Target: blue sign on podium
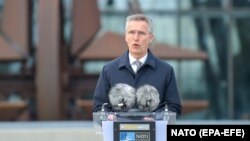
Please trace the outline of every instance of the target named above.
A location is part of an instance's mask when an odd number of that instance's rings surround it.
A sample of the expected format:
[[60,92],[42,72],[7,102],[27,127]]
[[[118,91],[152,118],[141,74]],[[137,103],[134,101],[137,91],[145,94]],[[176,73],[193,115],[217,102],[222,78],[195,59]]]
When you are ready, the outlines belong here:
[[[171,112],[149,113],[125,113],[99,112],[95,112],[97,113],[93,113],[93,121],[94,127],[96,134],[103,134],[103,141],[166,141],[167,139],[167,125],[171,124],[175,124],[176,117],[176,113]],[[109,115],[115,116],[114,120],[107,120]],[[152,119],[150,120],[144,120],[146,119]]]
[[117,141],[151,141],[155,141],[155,122],[135,122],[123,122],[117,121],[119,122],[114,122],[114,140]]

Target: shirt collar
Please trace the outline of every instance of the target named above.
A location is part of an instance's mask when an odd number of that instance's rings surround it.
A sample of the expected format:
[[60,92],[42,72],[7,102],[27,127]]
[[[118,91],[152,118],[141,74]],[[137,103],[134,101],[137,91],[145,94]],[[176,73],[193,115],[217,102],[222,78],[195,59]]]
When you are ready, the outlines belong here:
[[[130,52],[129,55],[128,54],[130,64],[132,65],[136,60],[131,54]],[[142,58],[137,61],[140,61],[143,65],[145,63],[148,55],[148,52],[147,54],[142,57]]]
[[[129,68],[130,64],[129,51],[126,52],[121,56],[119,60],[120,60],[119,63],[118,67],[121,68],[125,66]],[[154,56],[150,50],[149,48],[147,56],[143,56],[145,57],[144,63],[146,64],[144,65],[148,65],[152,67],[153,68],[155,68],[155,61],[156,57]]]

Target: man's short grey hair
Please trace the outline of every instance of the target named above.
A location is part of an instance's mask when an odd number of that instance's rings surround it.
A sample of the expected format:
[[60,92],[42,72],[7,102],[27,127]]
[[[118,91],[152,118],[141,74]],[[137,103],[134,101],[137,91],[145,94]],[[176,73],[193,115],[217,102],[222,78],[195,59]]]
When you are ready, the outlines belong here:
[[147,16],[143,14],[133,14],[135,15],[131,15],[126,18],[125,32],[126,30],[127,32],[128,24],[130,21],[146,21],[144,22],[148,23],[149,27],[148,31],[152,34],[153,32],[153,24],[151,19]]

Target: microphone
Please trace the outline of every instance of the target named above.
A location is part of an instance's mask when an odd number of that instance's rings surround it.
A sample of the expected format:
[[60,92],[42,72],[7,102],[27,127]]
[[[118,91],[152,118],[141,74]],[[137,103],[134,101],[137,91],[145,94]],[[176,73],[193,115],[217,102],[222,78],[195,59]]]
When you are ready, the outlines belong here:
[[101,111],[104,112],[105,112],[105,106],[109,103],[103,103],[102,106]]
[[167,112],[168,112],[168,106],[166,102],[164,111]]
[[105,105],[109,104],[107,103],[103,103],[102,106],[100,114],[100,118],[99,116],[100,120],[106,120],[107,116],[105,110]]
[[118,83],[113,87],[112,87],[109,93],[109,99],[111,104],[115,111],[122,112],[127,111],[132,108],[134,107],[136,100],[135,89],[131,86],[127,84],[123,83]]
[[136,93],[137,101],[137,105],[140,110],[144,112],[151,112],[157,108],[160,101],[159,96],[159,94],[156,88],[153,86],[147,84],[145,85],[144,85],[138,88],[138,89]]

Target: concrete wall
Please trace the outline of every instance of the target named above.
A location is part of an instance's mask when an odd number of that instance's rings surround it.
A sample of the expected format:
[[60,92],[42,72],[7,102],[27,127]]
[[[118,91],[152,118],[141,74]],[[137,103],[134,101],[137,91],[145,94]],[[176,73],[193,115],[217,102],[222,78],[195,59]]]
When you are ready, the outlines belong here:
[[95,132],[93,128],[92,122],[0,122],[0,141],[85,141],[89,140],[96,141],[102,141],[102,134],[95,134]]

